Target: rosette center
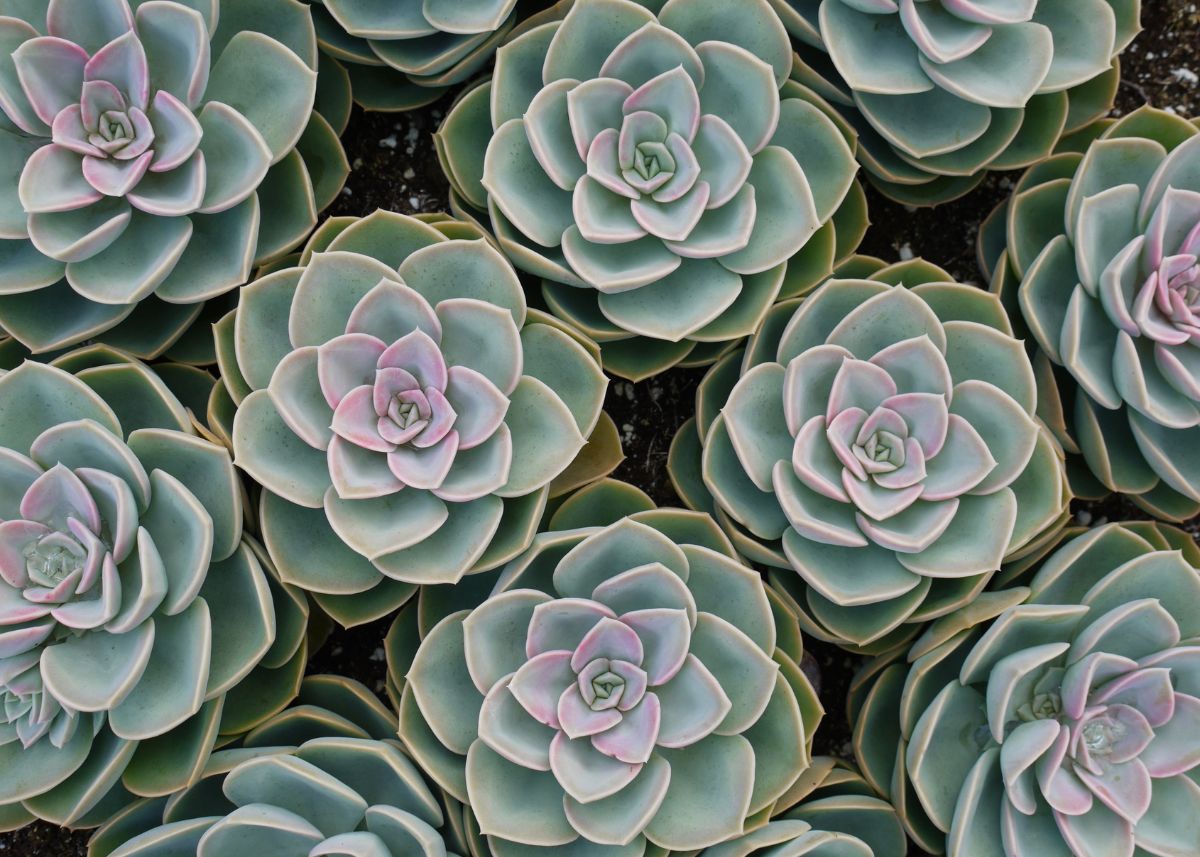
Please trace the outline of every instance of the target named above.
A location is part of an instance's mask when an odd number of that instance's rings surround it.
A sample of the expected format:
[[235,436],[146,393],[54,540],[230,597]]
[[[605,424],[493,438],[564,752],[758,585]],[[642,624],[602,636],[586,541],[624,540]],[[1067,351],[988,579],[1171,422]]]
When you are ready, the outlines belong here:
[[30,541],[22,551],[26,561],[26,570],[31,583],[46,587],[54,587],[69,577],[82,571],[86,558],[86,550],[79,542],[67,534],[51,531]]

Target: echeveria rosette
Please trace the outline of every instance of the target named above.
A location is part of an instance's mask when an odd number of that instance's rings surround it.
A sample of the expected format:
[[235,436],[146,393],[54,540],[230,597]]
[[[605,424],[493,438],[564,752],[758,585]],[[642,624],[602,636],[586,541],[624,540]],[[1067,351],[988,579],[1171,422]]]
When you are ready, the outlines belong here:
[[[491,596],[506,567],[469,576],[454,584],[436,584],[421,586],[415,596],[397,611],[383,643],[387,664],[386,693],[393,706],[400,709],[409,671],[422,639],[441,621],[453,613],[477,608]],[[535,542],[553,539],[552,533],[583,528],[595,528],[607,526],[627,517],[642,520],[645,516],[660,517],[653,500],[641,490],[628,483],[610,478],[602,478],[548,502]],[[689,540],[721,550],[727,542],[711,519],[703,519],[703,526],[694,529]],[[795,644],[788,649],[794,661],[798,662],[804,657],[798,623],[780,619],[777,614],[777,629],[786,624],[779,634]]]
[[1139,31],[1141,0],[781,0],[770,0],[797,41],[805,78],[835,106],[859,134],[859,159],[875,184],[887,195],[908,204],[935,205],[966,193],[981,181],[985,171],[1022,168],[1048,157],[1060,139],[1106,114],[1113,103],[1119,75],[1116,59]]
[[503,564],[529,545],[554,480],[570,466],[599,420],[606,381],[585,338],[546,315],[528,309],[520,283],[508,262],[486,241],[446,237],[458,232],[452,221],[431,225],[411,217],[379,212],[318,236],[299,266],[275,271],[244,288],[237,312],[218,328],[218,348],[225,389],[237,410],[229,432],[237,464],[263,486],[260,517],[264,539],[284,579],[309,591],[324,608],[346,625],[385,615],[410,597],[418,584],[447,583]]
[[[138,794],[163,794],[183,786],[203,764],[219,736],[244,732],[279,709],[293,696],[304,666],[307,604],[276,581],[258,546],[242,536],[242,488],[227,450],[196,436],[188,414],[159,377],[137,361],[102,362],[98,353],[66,354],[55,367],[29,362],[0,376],[0,728],[0,815],[6,828],[39,817],[62,825],[90,827]],[[246,694],[242,681],[256,685]]]
[[453,85],[464,82],[490,62],[498,45],[512,29],[518,13],[518,0],[401,0],[383,4],[369,0],[304,0],[311,5],[318,42],[323,53],[344,69],[352,88],[354,100],[368,110],[397,111],[413,109],[435,101]]
[[870,782],[885,795],[891,795],[911,835],[926,851],[939,854],[1059,854],[1069,857],[1145,854],[1182,856],[1195,850],[1200,803],[1200,633],[1194,606],[1200,596],[1200,553],[1190,535],[1160,524],[1108,524],[1066,543],[1046,561],[1028,588],[988,593],[961,613],[935,622],[906,655],[902,650],[867,666],[852,695],[856,753]]
[[347,857],[453,857],[453,852],[468,853],[446,822],[446,812],[462,811],[432,792],[395,737],[395,717],[360,683],[342,677],[319,675],[306,678],[294,705],[262,725],[237,745],[220,749],[194,783],[170,797],[140,801],[114,816],[89,842],[90,857],[163,857],[182,854],[248,854],[248,847],[264,854],[340,855]]
[[[733,354],[716,365],[698,390],[697,421],[683,426],[668,463],[674,480],[692,507],[713,510],[743,555],[772,568],[771,583],[789,597],[811,634],[860,651],[882,652],[916,633],[919,624],[957,610],[977,595],[1004,561],[1039,549],[1064,524],[1067,502],[1060,451],[1034,415],[1037,397],[1032,367],[996,296],[970,286],[925,279],[944,274],[931,266],[910,264],[878,272],[873,280],[830,280],[804,301],[779,304],[744,354]],[[891,285],[906,277],[917,286]]]
[[436,137],[457,212],[489,222],[502,248],[519,268],[545,280],[544,296],[552,310],[601,342],[607,369],[638,380],[679,362],[701,366],[753,331],[773,301],[811,287],[857,244],[866,222],[855,174],[853,131],[831,118],[832,109],[804,85],[791,79],[793,55],[785,29],[766,1],[671,0],[665,4],[612,0],[578,0],[564,15],[545,14],[539,26],[523,27],[498,51],[495,75],[459,98]]
[[38,0],[0,4],[0,31],[4,45],[0,76],[0,199],[5,213],[0,221],[0,327],[39,354],[98,337],[147,358],[158,356],[198,318],[204,301],[245,283],[253,266],[294,248],[315,225],[317,212],[335,198],[349,168],[335,132],[313,109],[316,87],[316,42],[310,14],[295,0],[184,3],[171,0]]
[[808,765],[808,727],[820,714],[811,707],[812,688],[783,646],[796,634],[795,618],[782,611],[793,632],[778,631],[773,611],[783,605],[768,596],[759,576],[735,560],[732,548],[706,516],[675,510],[649,510],[605,527],[585,527],[539,534],[530,550],[502,571],[492,595],[475,608],[451,612],[425,632],[408,671],[401,699],[401,737],[416,759],[448,794],[468,805],[493,854],[633,854],[645,851],[694,851],[746,833],[794,785]]
[[1084,493],[1122,492],[1159,517],[1182,521],[1200,511],[1200,469],[1194,449],[1200,441],[1200,133],[1192,122],[1147,107],[1113,124],[1081,155],[1064,153],[1029,171],[1019,183],[1002,216],[993,217],[981,236],[981,254],[991,266],[995,290],[1016,294],[1021,312],[1039,349],[1041,411],[1068,453],[1080,453],[1093,478],[1073,479]]

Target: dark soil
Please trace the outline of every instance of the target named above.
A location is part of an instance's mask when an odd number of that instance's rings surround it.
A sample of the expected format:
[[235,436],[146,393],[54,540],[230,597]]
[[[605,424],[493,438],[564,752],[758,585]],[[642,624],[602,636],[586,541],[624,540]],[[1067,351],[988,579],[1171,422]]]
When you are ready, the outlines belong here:
[[[407,213],[443,211],[448,205],[446,184],[437,164],[431,137],[450,103],[450,96],[430,107],[402,115],[354,113],[343,140],[353,168],[345,190],[329,211],[333,215],[365,215],[379,207]],[[934,210],[909,210],[868,191],[873,226],[860,251],[891,261],[918,255],[942,266],[961,281],[983,283],[973,250],[979,223],[1011,188],[1016,175],[993,175],[969,196]],[[1195,117],[1200,102],[1200,3],[1183,0],[1144,0],[1143,32],[1125,55],[1116,113],[1126,113],[1146,103]],[[622,434],[626,459],[614,475],[641,487],[661,505],[679,505],[665,470],[667,451],[677,428],[694,412],[694,393],[703,371],[674,370],[638,384],[614,380],[605,406]],[[386,669],[382,645],[388,619],[350,631],[334,632],[311,662],[311,672],[337,672],[361,680],[382,696]],[[821,672],[822,699],[828,713],[814,744],[817,753],[850,755],[843,697],[859,662],[835,647],[810,641],[810,649]],[[83,857],[86,853],[86,832],[71,833],[40,823],[0,837],[0,857]],[[1080,504],[1081,517],[1093,522],[1145,517],[1130,503],[1115,498],[1102,504]]]

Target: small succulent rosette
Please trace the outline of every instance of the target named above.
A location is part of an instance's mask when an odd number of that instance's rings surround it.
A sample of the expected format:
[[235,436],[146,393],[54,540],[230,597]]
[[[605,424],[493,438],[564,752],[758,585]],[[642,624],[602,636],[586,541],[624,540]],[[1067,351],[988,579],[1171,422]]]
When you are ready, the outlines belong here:
[[785,0],[771,0],[796,41],[803,79],[825,96],[859,134],[859,158],[870,179],[885,195],[910,205],[936,205],[967,193],[982,180],[986,171],[1024,168],[1051,155],[1060,139],[1109,113],[1119,82],[1118,56],[1140,31],[1141,0]]
[[529,309],[515,271],[488,242],[447,235],[474,234],[469,226],[451,221],[428,222],[388,212],[338,221],[315,234],[298,266],[275,271],[243,289],[237,312],[217,326],[218,350],[224,383],[211,419],[231,440],[237,464],[262,486],[259,514],[263,538],[284,580],[306,589],[340,624],[352,625],[388,614],[413,595],[418,584],[447,583],[503,564],[529,546],[555,480],[564,476],[599,423],[606,385],[593,343],[546,314]]
[[920,624],[958,610],[975,598],[1005,561],[1036,550],[1057,536],[1068,515],[1062,454],[1035,415],[1037,392],[1031,364],[996,295],[950,281],[946,273],[918,260],[877,272],[872,280],[832,279],[803,301],[779,304],[743,355],[736,352],[715,365],[697,391],[697,417],[680,428],[668,464],[675,485],[691,507],[714,512],[744,556],[771,568],[770,581],[793,602],[809,633],[857,651],[878,653],[914,636]]
[[38,354],[98,338],[146,358],[159,356],[197,320],[205,301],[245,283],[254,265],[290,251],[313,229],[319,211],[335,198],[349,169],[335,131],[315,112],[317,48],[308,9],[293,0],[207,0],[203,2],[103,0],[5,0],[0,6],[1,65],[0,86],[0,327]]
[[501,247],[519,268],[544,280],[543,298],[555,314],[574,323],[601,344],[606,369],[637,381],[677,364],[705,365],[754,331],[774,301],[810,289],[856,247],[866,226],[865,199],[855,182],[854,133],[815,92],[793,77],[793,54],[786,31],[766,0],[670,0],[667,4],[626,0],[579,0],[524,23],[498,52],[494,76],[460,97],[435,138],[457,213],[488,222]]
[[319,46],[332,68],[321,73],[346,77],[356,102],[367,110],[398,111],[413,109],[434,102],[454,85],[464,82],[490,62],[499,44],[512,29],[522,6],[550,6],[549,2],[505,0],[397,0],[381,3],[374,0],[303,0],[311,6]]
[[876,796],[871,788],[850,764],[830,757],[815,757],[810,767],[780,801],[770,822],[743,836],[704,850],[700,857],[904,857],[908,852],[908,843],[894,807]]
[[467,853],[451,828],[446,827],[448,805],[433,793],[395,737],[395,716],[380,704],[365,686],[346,678],[322,674],[305,679],[295,705],[262,725],[237,745],[214,753],[201,778],[188,788],[167,798],[142,801],[117,814],[89,842],[89,857],[179,857],[185,855],[336,857],[454,857],[455,852]]
[[307,603],[277,581],[260,547],[242,536],[242,488],[227,450],[196,435],[189,415],[159,376],[137,361],[104,362],[102,352],[83,352],[62,357],[56,366],[28,362],[0,376],[0,826],[10,829],[37,817],[72,828],[94,826],[137,795],[162,795],[189,784],[216,744],[253,727],[283,707],[296,694],[306,655]]
[[[450,796],[467,805],[492,854],[621,855],[680,851],[693,853],[759,827],[809,766],[808,744],[822,711],[799,665],[800,628],[778,598],[771,597],[758,575],[738,562],[730,544],[708,516],[691,512],[649,509],[603,527],[584,526],[546,532],[501,572],[491,595],[467,610],[423,597],[415,618],[421,638],[402,681],[400,736],[420,765]],[[580,492],[590,496],[582,508],[573,499],[554,515],[560,525],[604,514],[617,483],[603,483]]]
[[1082,856],[1194,854],[1200,833],[1200,625],[1194,606],[1200,602],[1200,551],[1189,534],[1161,524],[1135,523],[1105,525],[1068,542],[1048,559],[1027,588],[988,593],[957,614],[934,623],[909,651],[896,651],[867,665],[850,694],[856,755],[871,785],[893,800],[911,837],[926,852],[956,857],[985,854]]
[[[431,584],[420,587],[416,595],[397,612],[384,640],[387,668],[386,693],[393,706],[399,711],[409,671],[422,639],[441,620],[454,613],[479,607],[490,597],[505,569],[501,566],[488,572],[471,575],[454,584]],[[643,491],[628,483],[610,478],[602,478],[549,502],[538,530],[544,540],[549,532],[608,526],[624,518],[650,512],[656,508],[654,501]],[[793,659],[798,662],[804,657],[797,623],[794,638]],[[718,534],[717,543],[724,539]]]
[[1157,517],[1178,521],[1200,513],[1200,358],[1200,132],[1196,124],[1153,108],[1144,108],[1112,124],[1083,154],[1063,153],[1028,171],[980,233],[980,257],[992,275],[993,289],[1016,303],[1038,349],[1034,364],[1039,374],[1040,412],[1074,462],[1072,485],[1080,495],[1099,497],[1111,491],[1123,493]]

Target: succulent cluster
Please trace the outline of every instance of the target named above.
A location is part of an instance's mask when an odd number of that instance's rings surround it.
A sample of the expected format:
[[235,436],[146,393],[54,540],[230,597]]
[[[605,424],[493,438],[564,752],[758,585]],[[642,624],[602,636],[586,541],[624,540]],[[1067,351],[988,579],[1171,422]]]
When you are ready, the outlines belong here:
[[0,80],[0,191],[4,199],[0,267],[0,326],[35,353],[60,349],[106,333],[110,342],[151,358],[163,352],[198,316],[204,301],[245,283],[254,265],[289,251],[305,237],[344,180],[347,167],[335,132],[312,110],[316,89],[316,53],[312,24],[307,12],[290,0],[190,3],[164,0],[129,4],[128,0],[30,0],[0,5],[0,30],[7,59]]
[[1200,760],[1200,627],[1194,607],[1200,594],[1200,551],[1187,533],[1151,524],[1111,525],[1078,537],[1049,558],[1027,588],[991,593],[957,615],[934,623],[908,652],[895,652],[867,666],[857,691],[855,746],[867,776],[882,793],[906,797],[897,803],[910,835],[930,853],[1054,853],[1082,857],[1104,854],[1184,854],[1195,848],[1195,821],[1200,804],[1196,775]]
[[[681,361],[710,362],[731,341],[750,334],[774,300],[814,284],[809,266],[829,266],[836,250],[843,256],[855,247],[865,222],[855,183],[854,137],[815,92],[790,78],[794,57],[785,29],[763,0],[732,5],[722,0],[673,0],[665,5],[624,0],[579,0],[563,18],[523,30],[499,49],[494,77],[460,97],[438,135],[438,148],[460,211],[490,223],[501,246],[519,268],[544,280],[544,298],[555,313],[590,333],[604,346],[606,368],[637,380]],[[838,239],[832,220],[846,206]]]
[[985,170],[1022,168],[1050,156],[1061,137],[1084,128],[1110,110],[1120,75],[1116,58],[1140,30],[1141,0],[797,0],[770,0],[797,41],[806,74],[859,134],[860,160],[874,183],[886,194],[909,204],[932,205],[960,196],[978,184]]
[[[207,758],[216,735],[246,731],[288,701],[303,668],[306,604],[279,584],[260,547],[243,536],[241,490],[228,451],[195,435],[183,406],[151,371],[138,362],[103,363],[82,355],[63,368],[29,362],[0,376],[0,737],[0,801],[6,820],[38,817],[73,825],[125,793],[179,789]],[[238,696],[238,682],[273,671],[275,688],[257,699]]]
[[[772,582],[794,599],[812,634],[878,652],[917,631],[917,624],[957,610],[976,597],[1003,562],[1054,529],[1065,511],[1062,465],[1051,436],[1035,418],[1036,388],[1032,366],[995,296],[969,286],[937,281],[947,275],[907,266],[879,273],[874,280],[831,279],[798,305],[782,303],[744,353],[734,353],[713,367],[698,391],[698,419],[683,426],[669,466],[680,492],[695,507],[713,511],[744,554],[773,568]],[[912,288],[888,282],[892,278],[918,280]]]
[[[903,857],[912,852],[959,857],[1194,857],[1200,837],[1200,547],[1200,121],[1149,107],[1106,119],[1143,9],[1133,0],[0,0],[0,678],[0,851],[26,848],[19,829],[36,821],[92,832],[88,857]],[[956,276],[906,251],[895,265],[859,253],[872,214],[896,212],[856,179],[860,164],[879,191],[913,208],[965,195],[992,170],[1026,169],[991,217],[966,224],[988,287],[969,285],[970,260],[947,258]],[[1183,527],[1134,521],[1112,491]],[[627,444],[641,487],[615,479]]]
[[1194,452],[1200,439],[1200,129],[1166,112],[1144,109],[1112,125],[1082,154],[1062,154],[1032,169],[1021,179],[1011,200],[981,238],[981,253],[992,267],[995,289],[1016,294],[1022,316],[1039,348],[1041,412],[1068,452],[1081,454],[1094,479],[1080,481],[1079,493],[1091,493],[1087,482],[1130,495],[1145,509],[1173,521],[1200,513],[1200,462]]

